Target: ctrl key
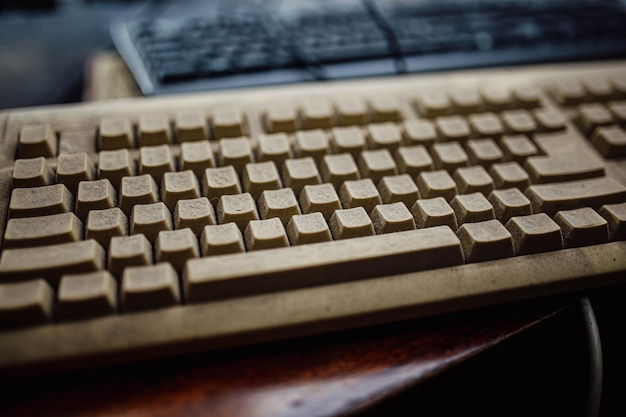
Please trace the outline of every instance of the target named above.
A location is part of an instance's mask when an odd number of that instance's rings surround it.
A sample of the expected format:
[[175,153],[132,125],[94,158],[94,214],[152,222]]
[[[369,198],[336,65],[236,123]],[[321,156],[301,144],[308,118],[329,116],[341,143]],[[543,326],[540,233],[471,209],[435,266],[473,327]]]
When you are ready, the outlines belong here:
[[15,283],[0,284],[0,328],[37,324],[44,323],[51,320],[54,293],[50,286],[42,279]]
[[561,229],[551,218],[544,213],[540,213],[532,215],[513,217],[507,222],[505,226],[512,235],[516,254],[521,255],[558,250],[563,248],[563,241]]

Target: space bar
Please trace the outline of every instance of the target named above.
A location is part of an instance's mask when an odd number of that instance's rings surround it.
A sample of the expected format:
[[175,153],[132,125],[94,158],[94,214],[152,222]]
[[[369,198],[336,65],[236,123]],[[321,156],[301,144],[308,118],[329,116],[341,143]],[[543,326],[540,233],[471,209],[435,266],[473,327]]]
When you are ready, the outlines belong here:
[[189,260],[184,268],[183,282],[187,302],[195,302],[337,283],[389,275],[459,265],[465,262],[459,239],[448,226],[434,227],[395,233],[262,251]]

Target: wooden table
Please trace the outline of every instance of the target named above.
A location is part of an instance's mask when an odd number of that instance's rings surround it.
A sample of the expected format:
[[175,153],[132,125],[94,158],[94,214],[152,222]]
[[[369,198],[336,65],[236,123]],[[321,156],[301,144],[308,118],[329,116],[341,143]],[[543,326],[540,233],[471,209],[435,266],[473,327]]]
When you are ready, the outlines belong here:
[[[501,361],[538,363],[551,360],[548,354],[535,357],[548,344],[556,345],[555,340],[543,339],[547,334],[555,334],[554,328],[571,321],[572,299],[556,299],[547,301],[521,303],[352,331],[336,334],[170,359],[62,374],[55,374],[1,382],[0,389],[3,399],[0,415],[16,417],[35,416],[93,417],[106,416],[195,416],[280,417],[339,416],[378,411],[385,415],[394,404],[390,399],[415,387],[426,386],[456,369],[480,387],[493,365],[486,358],[501,345],[509,347]],[[563,387],[570,384],[572,376],[563,374],[555,377]],[[512,371],[509,379],[501,383],[519,387],[518,376]],[[434,395],[447,398],[445,384]],[[463,370],[470,362],[478,369]],[[557,334],[557,341],[572,342]],[[556,376],[546,371],[547,381]],[[446,407],[461,407],[451,402]],[[419,402],[432,397],[432,393]],[[429,407],[441,407],[431,403]]]

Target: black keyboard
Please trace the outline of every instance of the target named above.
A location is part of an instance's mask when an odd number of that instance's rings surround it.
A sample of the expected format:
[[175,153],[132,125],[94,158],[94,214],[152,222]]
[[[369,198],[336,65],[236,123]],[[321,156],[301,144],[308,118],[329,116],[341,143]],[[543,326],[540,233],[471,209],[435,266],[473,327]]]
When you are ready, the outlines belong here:
[[209,8],[204,1],[172,17],[167,12],[150,18],[135,18],[112,24],[112,34],[116,47],[128,63],[144,94],[155,94],[254,86],[326,79],[336,79],[449,69],[621,56],[626,52],[626,9],[619,2],[583,0],[571,1],[556,0],[418,1],[352,0],[339,2],[284,2],[277,6],[235,1],[226,6],[213,2]]

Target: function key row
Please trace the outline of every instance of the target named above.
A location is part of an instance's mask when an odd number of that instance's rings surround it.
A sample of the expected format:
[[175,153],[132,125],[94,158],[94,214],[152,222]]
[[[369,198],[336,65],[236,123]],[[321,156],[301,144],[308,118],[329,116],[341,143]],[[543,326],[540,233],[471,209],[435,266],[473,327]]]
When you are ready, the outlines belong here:
[[566,106],[571,106],[583,103],[592,102],[603,102],[622,99],[626,98],[626,74],[621,74],[616,76],[608,77],[561,78],[551,82],[549,89],[552,95],[559,104]]

